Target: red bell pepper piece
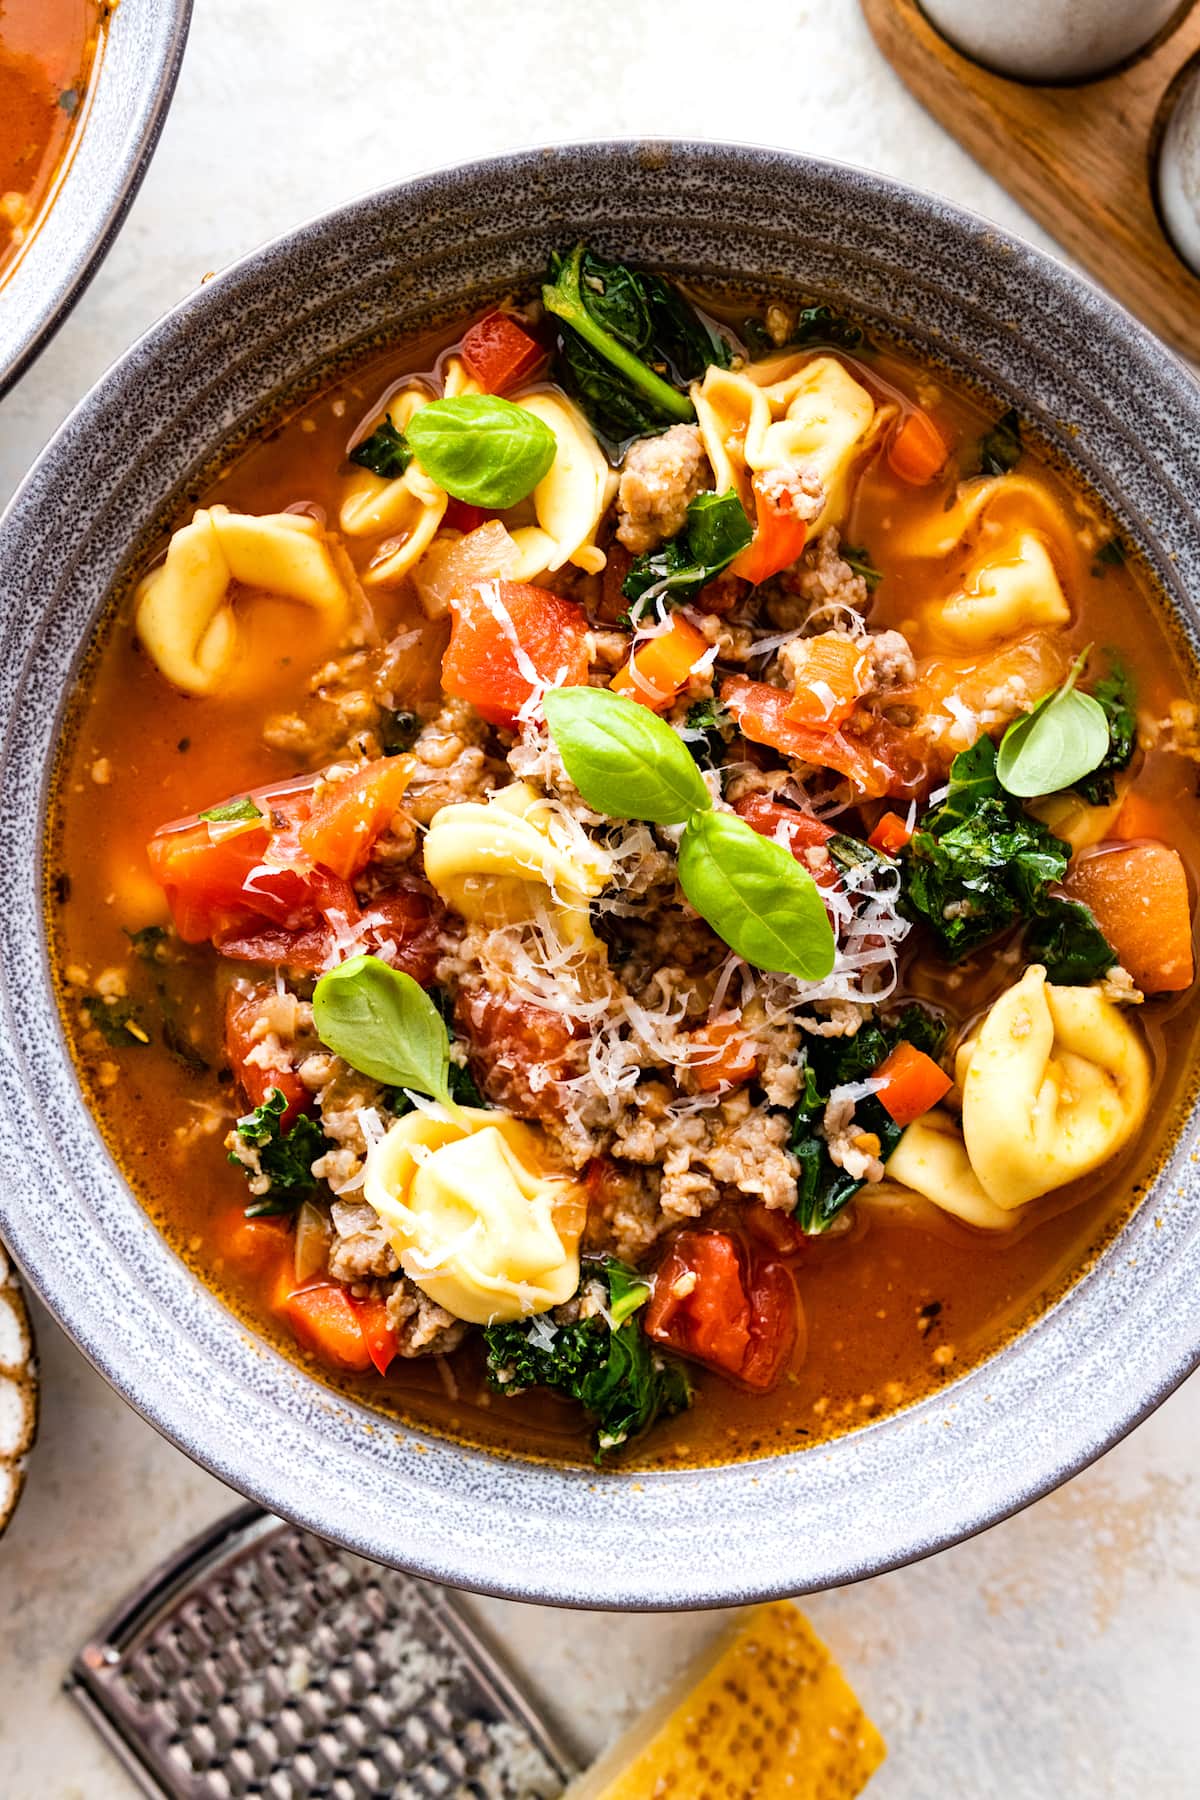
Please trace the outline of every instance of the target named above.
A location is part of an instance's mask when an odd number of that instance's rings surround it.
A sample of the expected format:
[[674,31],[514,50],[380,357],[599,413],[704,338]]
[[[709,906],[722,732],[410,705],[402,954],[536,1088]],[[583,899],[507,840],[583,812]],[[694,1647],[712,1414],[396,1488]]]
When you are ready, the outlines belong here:
[[497,310],[490,313],[470,327],[462,340],[461,353],[468,370],[485,392],[502,395],[533,374],[547,354],[540,343],[507,314]]

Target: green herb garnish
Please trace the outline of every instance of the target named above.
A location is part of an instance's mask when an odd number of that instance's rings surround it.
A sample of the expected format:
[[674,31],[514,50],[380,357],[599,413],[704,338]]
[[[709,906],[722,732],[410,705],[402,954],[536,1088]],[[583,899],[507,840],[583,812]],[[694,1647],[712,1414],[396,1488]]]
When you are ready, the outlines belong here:
[[132,951],[141,960],[147,962],[155,962],[159,960],[158,952],[169,936],[167,929],[159,925],[150,925],[125,933],[129,938]]
[[728,752],[729,743],[726,733],[732,734],[734,723],[732,714],[716,699],[697,701],[689,708],[681,736],[697,765],[704,770],[717,769],[722,765]]
[[1109,744],[1107,754],[1092,774],[1076,784],[1080,796],[1093,805],[1110,805],[1116,796],[1114,776],[1127,767],[1132,759],[1136,743],[1136,695],[1131,677],[1114,653],[1109,650],[1110,674],[1095,684],[1092,695],[1103,709],[1108,722]]
[[549,426],[534,413],[498,396],[478,394],[434,401],[419,409],[408,424],[407,439],[426,474],[455,498],[476,506],[502,512],[528,497],[556,460],[557,441]]
[[1075,687],[1091,649],[1080,654],[1061,687],[1041,699],[1031,711],[1013,722],[1005,732],[996,757],[995,772],[1000,783],[1010,794],[1029,799],[1069,789],[1101,765],[1110,748],[1108,715],[1098,700]]
[[979,471],[992,476],[998,476],[1012,471],[1023,453],[1020,419],[1015,409],[1008,409],[978,443]]
[[109,1000],[99,995],[86,995],[80,1004],[90,1026],[97,1030],[108,1044],[115,1048],[143,1047],[150,1044],[152,1038],[142,1022],[133,1001],[123,997]]
[[839,549],[838,554],[854,573],[862,578],[869,592],[874,592],[883,578],[883,572],[873,565],[866,547],[851,547],[843,544]]
[[[287,1131],[282,1130],[282,1119],[287,1110],[287,1101],[282,1091],[273,1087],[259,1106],[238,1120],[235,1129],[244,1144],[257,1151],[259,1168],[271,1181],[270,1193],[245,1208],[245,1217],[271,1216],[292,1211],[316,1185],[311,1166],[328,1148],[320,1127],[306,1114],[301,1114]],[[228,1153],[229,1161],[243,1168],[249,1178],[255,1173],[233,1152]]]
[[199,819],[214,823],[248,822],[262,819],[264,815],[254,800],[247,795],[202,811],[197,815]]
[[737,494],[732,488],[722,495],[711,491],[696,496],[687,508],[687,523],[683,531],[656,551],[643,553],[635,559],[622,585],[622,594],[635,603],[630,614],[635,617],[650,600],[662,595],[674,602],[683,602],[723,571],[752,540],[753,529]]
[[1094,916],[1085,904],[1062,897],[1051,897],[1045,902],[1040,916],[1034,920],[1026,939],[1025,952],[1030,961],[1044,964],[1049,982],[1059,985],[1085,985],[1102,979],[1118,963],[1116,953],[1104,937]]
[[509,1397],[533,1387],[544,1385],[577,1401],[597,1419],[596,1460],[649,1427],[658,1418],[679,1413],[691,1405],[690,1385],[680,1364],[655,1352],[634,1315],[649,1296],[649,1283],[615,1259],[606,1259],[602,1271],[608,1284],[610,1324],[598,1316],[551,1328],[552,1342],[546,1343],[547,1325],[541,1320],[524,1320],[490,1326],[484,1330],[489,1386]]
[[449,1040],[447,1028],[435,1003],[413,979],[373,956],[360,954],[320,977],[313,995],[313,1018],[320,1041],[354,1068],[387,1086],[413,1090],[431,1097],[452,1111],[456,1108],[449,1081]]
[[711,799],[696,764],[679,735],[647,708],[603,688],[567,687],[548,690],[543,703],[547,723],[571,779],[590,808],[616,818],[636,819],[658,824],[685,824],[692,815],[711,806]]
[[349,460],[385,480],[393,480],[403,475],[413,458],[413,452],[403,434],[386,415],[373,432],[349,451]]

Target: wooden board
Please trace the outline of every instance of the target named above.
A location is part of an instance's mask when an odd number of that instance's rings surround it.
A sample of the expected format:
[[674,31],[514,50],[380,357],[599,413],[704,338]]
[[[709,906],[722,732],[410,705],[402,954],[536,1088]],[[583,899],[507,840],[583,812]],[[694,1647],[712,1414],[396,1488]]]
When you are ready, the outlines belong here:
[[1186,357],[1200,361],[1200,282],[1175,251],[1159,222],[1153,192],[1155,159],[1175,83],[1200,47],[1200,6],[1195,7],[1137,58],[1114,74],[1084,84],[1058,87],[1030,85],[989,72],[954,49],[929,23],[914,0],[860,0],[878,47],[921,102],[1005,188],[1107,289]]

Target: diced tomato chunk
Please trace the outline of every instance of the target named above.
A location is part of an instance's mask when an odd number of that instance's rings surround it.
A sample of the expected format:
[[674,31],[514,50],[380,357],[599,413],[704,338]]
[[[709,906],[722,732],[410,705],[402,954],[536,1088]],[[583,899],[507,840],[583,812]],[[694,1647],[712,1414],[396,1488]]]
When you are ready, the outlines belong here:
[[300,848],[316,863],[347,882],[360,872],[368,860],[373,844],[389,827],[410,779],[413,761],[404,755],[367,763],[342,780],[326,788],[313,802],[309,816],[299,827]]
[[398,1338],[389,1318],[386,1302],[378,1297],[352,1301],[370,1359],[381,1376],[386,1374],[389,1366],[398,1353]]
[[470,327],[462,340],[461,353],[467,368],[485,392],[502,395],[533,374],[547,353],[539,342],[510,316],[498,310],[490,313]]
[[788,715],[794,696],[788,691],[736,675],[723,681],[720,697],[733,715],[742,734],[752,741],[763,744],[817,767],[828,767],[846,776],[867,797],[881,797],[890,791],[894,773],[865,744],[838,731],[819,731],[795,723]]
[[561,1110],[563,1099],[557,1084],[572,1071],[566,1062],[571,1044],[586,1033],[585,1028],[557,1011],[484,988],[459,991],[455,1012],[456,1027],[469,1045],[471,1067],[490,1102],[526,1119]]
[[784,844],[796,859],[806,867],[820,886],[835,887],[839,885],[838,871],[829,857],[808,860],[804,852],[824,845],[836,833],[813,815],[760,794],[747,794],[734,803],[734,811],[759,834]]
[[762,1392],[776,1382],[794,1346],[797,1329],[797,1301],[790,1277],[780,1263],[747,1261],[728,1232],[712,1230],[683,1230],[674,1238],[656,1276],[654,1292],[646,1310],[645,1329],[650,1338]]
[[589,671],[586,616],[578,605],[529,583],[489,582],[457,595],[452,601],[452,635],[442,663],[442,684],[446,693],[468,701],[489,723],[508,729],[515,728],[518,713],[534,691],[531,674],[547,685],[586,685]]
[[234,987],[228,992],[225,1019],[225,1050],[234,1077],[252,1108],[260,1107],[274,1089],[283,1093],[286,1105],[280,1120],[281,1129],[287,1131],[301,1113],[311,1109],[312,1095],[300,1080],[291,1060],[283,1056],[265,1064],[250,1057],[260,1047],[262,1039],[253,1035],[264,1004],[274,990],[261,982],[247,991]]
[[356,1306],[342,1285],[322,1282],[288,1293],[282,1300],[280,1309],[300,1344],[327,1365],[340,1370],[362,1372],[372,1366],[373,1358]]
[[459,532],[466,535],[473,531],[495,516],[492,512],[450,496],[442,520],[442,528]]
[[901,1042],[874,1071],[874,1079],[882,1084],[876,1091],[878,1100],[896,1124],[905,1127],[926,1113],[942,1099],[952,1086],[952,1079],[939,1064],[926,1054],[907,1042]]

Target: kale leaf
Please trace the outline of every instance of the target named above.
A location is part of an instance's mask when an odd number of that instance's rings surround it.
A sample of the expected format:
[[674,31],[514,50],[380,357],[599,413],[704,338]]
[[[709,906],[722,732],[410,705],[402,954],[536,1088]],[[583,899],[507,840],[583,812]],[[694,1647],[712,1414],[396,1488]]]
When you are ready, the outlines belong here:
[[995,745],[985,737],[953,761],[947,800],[923,816],[901,858],[904,901],[909,916],[926,923],[940,952],[947,961],[957,962],[1013,925],[1044,911],[1050,885],[1061,880],[1069,860],[1069,848],[1000,788],[995,776]]
[[1076,784],[1076,790],[1090,805],[1109,805],[1117,794],[1113,776],[1127,767],[1132,758],[1136,741],[1136,698],[1132,679],[1123,664],[1109,651],[1110,674],[1095,684],[1092,694],[1105,711],[1109,728],[1109,750],[1095,771]]
[[[824,1232],[864,1183],[833,1163],[826,1142],[816,1129],[833,1088],[869,1078],[897,1045],[905,1041],[936,1059],[947,1035],[944,1020],[916,1002],[896,1014],[882,1016],[847,1038],[813,1038],[807,1046],[803,1093],[793,1113],[789,1147],[799,1164],[795,1215],[803,1230],[813,1236]],[[875,1095],[866,1095],[855,1104],[855,1123],[862,1131],[874,1133],[880,1141],[880,1158],[886,1162],[903,1133]]]
[[1058,985],[1084,985],[1102,979],[1117,963],[1117,955],[1105,938],[1093,914],[1084,903],[1062,897],[1053,897],[1047,901],[1041,914],[1034,922],[1026,939],[1026,953],[1030,960],[1045,965],[1048,981]]
[[754,532],[735,489],[720,494],[708,490],[695,497],[688,506],[685,529],[657,550],[644,552],[635,559],[623,583],[622,594],[634,603],[630,617],[635,617],[641,610],[639,603],[648,604],[648,590],[678,604],[685,602],[710,580],[722,572],[750,542]]
[[978,471],[988,475],[998,476],[1012,471],[1023,453],[1019,414],[1013,409],[1008,409],[980,440],[978,447]]
[[[280,1088],[272,1088],[262,1103],[251,1112],[238,1119],[235,1130],[245,1145],[258,1151],[258,1166],[270,1179],[270,1192],[244,1210],[248,1218],[291,1212],[317,1184],[310,1165],[325,1152],[326,1141],[318,1124],[306,1114],[301,1114],[289,1130],[282,1130],[282,1117],[287,1109],[287,1100]],[[255,1173],[233,1152],[229,1152],[229,1160],[244,1169],[249,1179]]]
[[350,450],[349,460],[383,479],[392,480],[404,474],[412,459],[413,454],[402,432],[397,429],[386,415],[374,431]]
[[691,422],[695,412],[683,389],[711,364],[728,365],[731,350],[723,337],[712,331],[669,282],[619,263],[608,262],[580,243],[569,254],[552,256],[549,277],[542,290],[543,305],[559,322],[558,352],[564,380],[596,429],[615,447],[635,436],[658,432],[675,422]]
[[800,308],[788,337],[778,342],[770,335],[760,317],[750,316],[742,322],[741,335],[754,359],[780,354],[788,350],[816,345],[826,345],[851,350],[869,346],[863,328],[827,304],[819,303]]
[[145,1047],[151,1042],[151,1036],[143,1024],[133,1001],[128,998],[107,999],[99,995],[87,995],[81,999],[80,1005],[88,1024],[100,1033],[106,1043],[115,1048]]
[[490,1326],[484,1330],[489,1386],[510,1397],[534,1385],[551,1388],[579,1402],[597,1420],[596,1460],[646,1429],[658,1418],[684,1411],[691,1405],[690,1384],[680,1364],[657,1353],[643,1332],[635,1314],[649,1296],[649,1284],[635,1272],[614,1259],[605,1259],[601,1269],[609,1291],[609,1319],[598,1315],[553,1328],[552,1342],[546,1344],[547,1326],[541,1319],[528,1319]]

